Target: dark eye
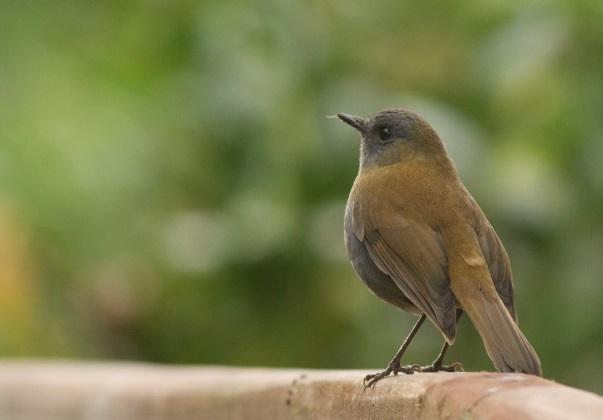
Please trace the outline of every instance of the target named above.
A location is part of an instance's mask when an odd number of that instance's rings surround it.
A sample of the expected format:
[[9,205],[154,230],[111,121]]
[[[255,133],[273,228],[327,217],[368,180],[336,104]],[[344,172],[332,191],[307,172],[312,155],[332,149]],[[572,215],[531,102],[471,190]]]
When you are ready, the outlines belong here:
[[385,126],[382,126],[378,128],[378,134],[381,140],[385,141],[390,139],[392,134],[391,135],[391,130],[389,127]]

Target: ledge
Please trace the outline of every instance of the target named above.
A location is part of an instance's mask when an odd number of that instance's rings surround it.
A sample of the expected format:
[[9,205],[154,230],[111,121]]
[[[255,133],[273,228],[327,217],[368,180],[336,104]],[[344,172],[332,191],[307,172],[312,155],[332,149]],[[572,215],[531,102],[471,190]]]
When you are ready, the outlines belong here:
[[448,373],[403,375],[382,380],[375,388],[363,391],[362,378],[368,371],[329,371],[319,370],[167,366],[143,364],[13,361],[0,362],[0,418],[16,420],[51,419],[173,420],[188,419],[307,419],[323,418],[372,419],[406,418],[411,419],[455,418],[470,419],[591,419],[603,417],[603,398],[595,394],[575,389],[535,377],[519,374],[475,373]]

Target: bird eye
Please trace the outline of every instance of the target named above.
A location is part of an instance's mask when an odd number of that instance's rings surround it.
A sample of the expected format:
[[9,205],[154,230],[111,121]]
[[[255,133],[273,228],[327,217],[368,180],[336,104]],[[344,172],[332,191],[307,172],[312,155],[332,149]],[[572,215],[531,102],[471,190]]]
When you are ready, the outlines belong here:
[[391,131],[389,127],[385,126],[382,126],[378,128],[378,134],[381,140],[385,141],[390,139],[391,137]]

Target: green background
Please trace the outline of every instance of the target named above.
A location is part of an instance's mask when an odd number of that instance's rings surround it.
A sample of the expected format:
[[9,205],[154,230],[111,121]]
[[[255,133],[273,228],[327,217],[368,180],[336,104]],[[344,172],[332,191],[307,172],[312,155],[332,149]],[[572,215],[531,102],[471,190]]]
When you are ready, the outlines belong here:
[[[344,254],[342,227],[344,204],[357,170],[358,136],[348,127],[324,116],[338,112],[368,115],[386,107],[403,106],[424,115],[441,134],[465,181],[507,246],[515,272],[517,306],[522,328],[541,356],[545,377],[603,393],[603,2],[599,1],[329,1],[3,1],[0,5],[0,355],[147,360],[152,362],[338,368],[383,368],[415,320],[375,298],[355,276]],[[466,318],[448,360],[463,362],[467,370],[492,370],[480,340]],[[442,340],[431,326],[423,327],[405,361],[427,363],[436,355]]]

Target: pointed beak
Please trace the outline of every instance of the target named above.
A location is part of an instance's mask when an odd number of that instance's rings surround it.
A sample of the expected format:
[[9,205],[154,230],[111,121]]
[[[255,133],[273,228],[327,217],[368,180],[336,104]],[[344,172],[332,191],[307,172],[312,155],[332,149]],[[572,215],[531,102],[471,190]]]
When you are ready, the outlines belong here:
[[365,133],[366,123],[365,119],[361,117],[354,116],[342,113],[338,113],[337,116],[340,120],[347,124],[351,126],[363,134]]

